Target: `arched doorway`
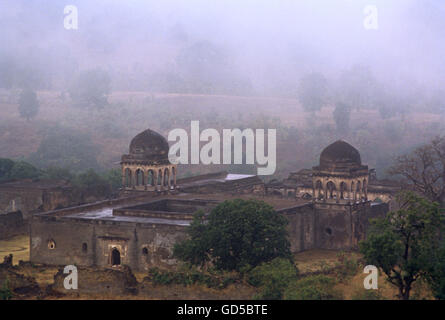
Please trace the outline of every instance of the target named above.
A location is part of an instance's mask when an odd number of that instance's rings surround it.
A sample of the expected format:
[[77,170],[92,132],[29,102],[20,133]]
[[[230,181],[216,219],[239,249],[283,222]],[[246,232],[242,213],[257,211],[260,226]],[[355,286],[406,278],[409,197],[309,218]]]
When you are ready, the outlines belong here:
[[111,252],[111,265],[113,266],[117,266],[121,264],[121,258],[119,250],[117,248],[113,248]]

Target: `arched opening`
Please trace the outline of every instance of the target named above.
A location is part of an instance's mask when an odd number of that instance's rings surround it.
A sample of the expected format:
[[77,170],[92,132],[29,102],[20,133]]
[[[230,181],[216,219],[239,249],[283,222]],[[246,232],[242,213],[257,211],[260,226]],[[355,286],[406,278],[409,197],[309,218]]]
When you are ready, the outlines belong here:
[[125,171],[124,176],[125,174],[125,187],[131,187],[131,170],[128,168],[126,168]]
[[52,250],[56,248],[56,244],[54,240],[52,240],[52,239],[48,241],[48,247],[51,251]]
[[327,198],[331,199],[336,198],[336,188],[335,184],[331,181],[330,180],[327,184]]
[[176,172],[175,167],[172,167],[171,171],[171,175],[170,179],[171,183],[172,184],[170,185],[175,187],[175,178]]
[[147,254],[148,256],[148,250],[145,246],[142,250],[142,254],[146,256]]
[[111,265],[113,266],[117,266],[121,264],[121,258],[119,250],[117,248],[113,248],[111,252]]
[[137,169],[136,172],[136,186],[143,186],[144,184],[144,175],[143,170],[139,169]]
[[82,251],[83,253],[87,253],[88,248],[87,243],[83,243],[82,246]]
[[314,196],[315,198],[320,200],[323,199],[323,188],[322,183],[319,179],[316,183],[315,188],[315,192],[316,194]]
[[165,169],[164,170],[164,177],[163,181],[164,179],[163,184],[164,186],[168,187],[169,183],[169,178],[170,174],[169,173],[169,169],[167,168]]
[[361,185],[360,181],[358,181],[356,187],[356,192],[357,196],[355,200],[359,199],[357,200],[361,201],[361,196],[362,194],[361,189]]
[[332,234],[332,229],[328,227],[325,229],[325,233],[329,236],[333,235]]
[[162,170],[159,170],[158,173],[157,177],[157,181],[156,185],[158,186],[162,186],[163,177]]
[[340,199],[345,199],[347,194],[347,186],[345,182],[341,182],[340,187]]
[[155,184],[154,178],[154,174],[153,170],[149,170],[147,174],[147,185],[152,186],[156,185]]

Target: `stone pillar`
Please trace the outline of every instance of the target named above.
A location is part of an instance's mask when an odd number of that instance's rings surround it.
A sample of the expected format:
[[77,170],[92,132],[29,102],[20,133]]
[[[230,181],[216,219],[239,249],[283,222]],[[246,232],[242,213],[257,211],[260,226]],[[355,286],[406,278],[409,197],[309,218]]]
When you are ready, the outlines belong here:
[[323,200],[325,203],[328,197],[327,190],[327,183],[323,184],[323,190],[324,196]]
[[176,189],[177,184],[176,180],[177,172],[177,168],[175,165],[174,170],[174,188]]
[[122,188],[125,189],[126,187],[126,178],[125,173],[126,171],[124,166],[122,166]]

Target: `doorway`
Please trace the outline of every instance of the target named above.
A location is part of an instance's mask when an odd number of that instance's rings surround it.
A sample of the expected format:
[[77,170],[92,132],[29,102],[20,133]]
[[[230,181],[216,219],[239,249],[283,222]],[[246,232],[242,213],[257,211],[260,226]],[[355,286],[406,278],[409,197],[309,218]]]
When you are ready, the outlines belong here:
[[117,248],[113,248],[111,252],[111,265],[114,266],[119,266],[121,263],[121,258],[119,250]]

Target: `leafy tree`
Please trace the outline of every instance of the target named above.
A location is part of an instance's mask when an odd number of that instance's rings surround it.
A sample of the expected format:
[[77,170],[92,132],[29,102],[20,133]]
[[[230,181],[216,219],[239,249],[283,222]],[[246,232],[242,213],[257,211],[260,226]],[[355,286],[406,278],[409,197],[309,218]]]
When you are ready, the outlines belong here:
[[435,256],[439,246],[439,236],[443,223],[437,203],[433,203],[411,192],[404,192],[397,196],[399,210],[391,212],[384,218],[376,219],[373,224],[367,239],[360,243],[360,250],[367,263],[377,266],[385,273],[387,280],[398,288],[399,292],[398,297],[408,301],[413,283],[426,274],[431,265],[431,257]]
[[432,201],[438,202],[443,209],[445,202],[445,137],[438,137],[433,139],[431,143],[416,148],[412,153],[400,156],[396,158],[395,162],[389,171],[390,174],[402,176],[404,179],[413,189]]
[[74,178],[74,174],[67,168],[62,168],[53,166],[46,168],[41,178],[43,179],[52,180],[59,180],[72,181]]
[[8,176],[9,180],[28,179],[34,179],[38,178],[41,174],[41,171],[32,165],[26,162],[22,161],[19,161],[14,163],[14,165],[11,169]]
[[74,186],[80,189],[84,195],[100,197],[107,196],[111,194],[111,186],[109,182],[98,174],[92,169],[85,172],[78,175],[74,181]]
[[193,264],[204,264],[208,261],[212,262],[218,269],[231,270],[244,270],[279,257],[290,258],[290,244],[287,238],[287,233],[285,227],[288,221],[282,216],[277,214],[271,206],[262,201],[236,199],[232,201],[225,201],[214,208],[205,220],[202,212],[198,213],[190,227],[188,233],[190,238],[175,246],[174,253],[178,258]]
[[333,116],[336,124],[337,130],[339,133],[343,134],[347,134],[349,131],[350,115],[351,109],[348,105],[341,103],[337,103],[335,108],[333,112]]
[[436,299],[445,300],[445,248],[443,245],[440,249],[435,252],[435,255],[431,257],[430,267],[427,272],[426,279]]
[[0,158],[0,181],[4,181],[8,179],[9,177],[10,172],[15,164],[13,160],[5,158]]
[[19,107],[18,107],[21,118],[22,117],[29,121],[29,120],[33,118],[38,114],[39,108],[39,103],[37,99],[37,96],[35,92],[29,89],[26,89],[21,92],[19,99]]
[[120,169],[112,169],[103,174],[104,179],[107,180],[113,190],[115,190],[119,189],[122,185],[122,174]]
[[284,292],[284,298],[287,300],[339,300],[343,299],[342,293],[334,288],[336,283],[335,279],[328,277],[324,275],[317,275],[315,276],[309,276],[293,282],[289,284],[287,288]]
[[310,73],[312,74],[305,75],[300,81],[298,92],[298,98],[303,107],[305,111],[311,112],[315,112],[320,110],[326,103],[327,97],[327,81],[325,77],[320,73]]
[[268,262],[263,263],[251,270],[248,275],[248,281],[250,284],[261,288],[261,293],[255,297],[259,299],[275,300],[282,299],[284,289],[288,286],[290,282],[295,280],[298,275],[298,270],[292,261],[288,259],[276,258]]
[[76,106],[85,107],[93,107],[99,109],[101,109],[108,104],[108,95],[111,89],[111,79],[108,73],[101,69],[97,68],[80,73],[78,76],[70,86],[69,91],[70,96]]

